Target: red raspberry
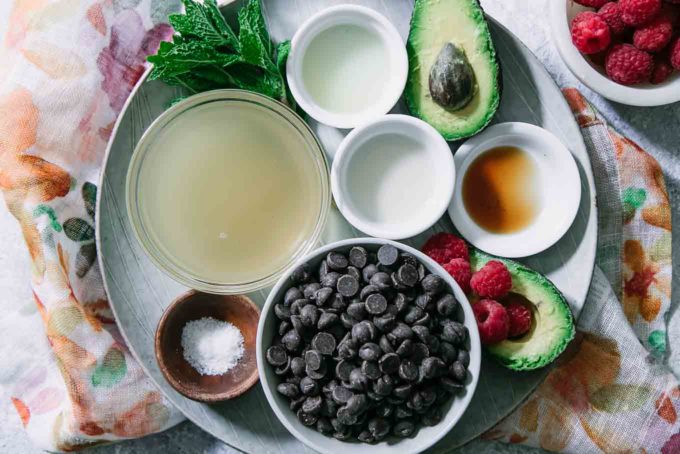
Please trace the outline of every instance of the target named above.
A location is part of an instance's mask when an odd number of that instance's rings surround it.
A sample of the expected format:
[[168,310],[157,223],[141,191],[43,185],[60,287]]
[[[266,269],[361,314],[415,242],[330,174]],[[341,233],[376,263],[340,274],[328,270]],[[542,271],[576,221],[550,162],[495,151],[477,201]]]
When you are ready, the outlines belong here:
[[611,41],[611,37],[609,27],[604,19],[594,12],[581,12],[573,20],[571,24],[571,30],[572,42],[581,53],[586,54],[594,54],[607,48]]
[[531,311],[524,305],[518,302],[511,302],[505,306],[509,319],[509,330],[508,337],[511,338],[520,336],[528,332],[531,328],[532,318]]
[[614,46],[607,55],[605,63],[605,69],[607,74],[613,81],[623,85],[633,85],[645,82],[650,79],[653,68],[653,60],[650,54],[640,50],[629,44],[620,44]]
[[614,2],[607,3],[599,10],[597,14],[604,19],[607,24],[609,25],[610,31],[613,35],[620,35],[625,32],[626,26],[621,18],[621,14],[620,9],[618,3]]
[[621,17],[624,23],[630,26],[639,26],[651,20],[658,13],[661,8],[662,3],[661,0],[620,0],[619,5],[621,12]]
[[442,232],[434,235],[426,242],[422,249],[424,253],[440,264],[445,264],[455,258],[462,258],[469,262],[469,253],[465,241],[455,235],[448,233]]
[[673,32],[673,26],[669,19],[665,17],[657,17],[647,24],[635,30],[633,37],[633,43],[638,49],[650,52],[657,52],[663,49],[671,40]]
[[470,293],[470,280],[472,275],[470,263],[464,259],[460,258],[455,258],[442,266],[454,279],[465,293]]
[[676,37],[672,42],[669,48],[669,54],[671,66],[677,70],[680,70],[680,37]]
[[666,81],[673,71],[673,68],[670,63],[663,59],[658,59],[655,63],[653,72],[650,80],[652,84],[660,84]]
[[608,2],[610,0],[573,0],[577,3],[583,6],[595,8],[599,8]]
[[472,290],[477,293],[480,297],[487,298],[500,298],[506,295],[512,287],[512,279],[510,273],[507,268],[502,262],[495,260],[491,260],[472,276],[470,283]]
[[472,305],[479,331],[481,343],[485,345],[494,344],[505,340],[508,336],[510,326],[510,322],[508,314],[505,308],[499,303],[493,300],[488,299],[484,299]]

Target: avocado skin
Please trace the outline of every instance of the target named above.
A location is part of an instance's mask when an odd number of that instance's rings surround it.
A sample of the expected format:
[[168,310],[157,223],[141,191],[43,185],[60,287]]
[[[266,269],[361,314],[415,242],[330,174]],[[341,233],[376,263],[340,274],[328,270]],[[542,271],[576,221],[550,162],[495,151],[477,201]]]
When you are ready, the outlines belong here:
[[[496,257],[472,248],[470,252],[470,260],[473,273],[477,271],[490,260],[498,260],[505,264],[511,274],[513,281],[513,292],[518,287],[537,286],[548,297],[547,299],[555,308],[555,319],[561,324],[566,334],[554,340],[553,345],[546,346],[543,354],[528,356],[515,355],[511,357],[506,354],[505,348],[511,340],[507,340],[495,345],[486,346],[487,351],[498,361],[506,367],[516,371],[527,371],[541,368],[551,363],[564,351],[575,336],[575,323],[572,313],[566,300],[562,294],[548,278],[537,272],[528,268],[521,264],[512,260]],[[536,338],[531,341],[538,342],[544,339]]]
[[[410,30],[406,45],[409,62],[409,73],[404,94],[405,101],[408,109],[412,115],[433,125],[447,141],[453,141],[468,138],[480,132],[489,125],[499,106],[503,88],[501,67],[482,8],[478,0],[416,0],[410,24]],[[434,7],[442,3],[467,3],[471,12],[469,19],[476,23],[482,37],[481,48],[477,49],[478,53],[487,54],[487,59],[492,71],[495,75],[495,88],[484,116],[481,120],[461,127],[443,127],[432,124],[422,110],[421,103],[428,101],[419,99],[418,90],[414,87],[418,82],[414,74],[419,71],[418,64],[418,33],[422,16],[426,13],[427,8]],[[429,68],[423,69],[429,73]]]

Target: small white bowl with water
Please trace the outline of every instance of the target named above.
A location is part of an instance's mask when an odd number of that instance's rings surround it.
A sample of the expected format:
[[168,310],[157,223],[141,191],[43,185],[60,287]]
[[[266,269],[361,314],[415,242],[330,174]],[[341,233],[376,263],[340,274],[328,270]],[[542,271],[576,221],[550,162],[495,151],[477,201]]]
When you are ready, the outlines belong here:
[[296,32],[291,42],[291,49],[286,66],[288,84],[295,99],[305,112],[321,123],[338,128],[353,128],[379,117],[389,112],[399,99],[405,86],[408,72],[408,59],[403,39],[387,18],[370,8],[354,5],[341,5],[325,9],[305,21]]
[[392,239],[403,239],[417,235],[433,225],[445,212],[453,195],[456,171],[451,151],[447,143],[433,127],[419,119],[404,115],[387,115],[352,131],[341,143],[335,156],[331,171],[331,187],[336,204],[343,215],[354,227],[371,236]]

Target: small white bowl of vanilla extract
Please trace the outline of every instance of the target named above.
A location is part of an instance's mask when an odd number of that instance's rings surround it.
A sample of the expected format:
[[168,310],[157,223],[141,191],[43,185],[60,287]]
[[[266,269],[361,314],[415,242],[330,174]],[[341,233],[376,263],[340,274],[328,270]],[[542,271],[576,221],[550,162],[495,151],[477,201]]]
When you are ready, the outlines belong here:
[[552,246],[568,231],[578,211],[581,197],[581,185],[579,172],[571,152],[556,136],[544,129],[534,125],[518,122],[508,122],[489,127],[482,133],[464,143],[457,151],[454,158],[457,174],[454,194],[448,212],[458,231],[474,246],[491,254],[514,258],[534,255]]

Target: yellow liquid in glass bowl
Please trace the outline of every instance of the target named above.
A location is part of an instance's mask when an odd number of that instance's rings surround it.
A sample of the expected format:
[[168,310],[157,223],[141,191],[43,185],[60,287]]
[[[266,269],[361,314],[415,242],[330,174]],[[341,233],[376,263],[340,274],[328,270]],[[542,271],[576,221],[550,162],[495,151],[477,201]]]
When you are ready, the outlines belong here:
[[[282,107],[277,112],[261,102],[253,102],[218,99],[193,106],[172,118],[146,144],[144,137],[130,168],[128,188],[133,225],[137,215],[137,229],[143,245],[160,266],[180,274],[180,282],[199,288],[201,282],[219,286],[268,283],[304,250],[308,250],[314,241],[328,205],[326,164],[320,149],[310,149],[310,132],[281,115]],[[219,293],[231,291],[212,288]]]

